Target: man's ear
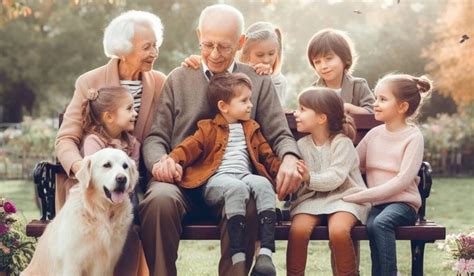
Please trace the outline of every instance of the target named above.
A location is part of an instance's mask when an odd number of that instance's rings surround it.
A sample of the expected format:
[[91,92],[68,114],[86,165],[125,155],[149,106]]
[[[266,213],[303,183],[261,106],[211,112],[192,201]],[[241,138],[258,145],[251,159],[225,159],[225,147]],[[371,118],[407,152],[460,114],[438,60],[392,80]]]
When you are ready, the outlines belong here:
[[238,50],[241,50],[245,42],[245,35],[243,34],[241,34],[239,38],[239,43]]
[[88,188],[90,184],[91,180],[91,161],[90,157],[87,157],[83,159],[81,166],[79,170],[76,174],[76,178],[77,178],[80,184],[85,186],[85,188]]
[[199,28],[200,27],[196,28],[196,33],[198,38],[199,44],[201,41],[201,32]]
[[218,100],[217,106],[218,110],[223,113],[227,113],[228,111],[228,104],[226,103],[222,100],[220,100],[219,102]]

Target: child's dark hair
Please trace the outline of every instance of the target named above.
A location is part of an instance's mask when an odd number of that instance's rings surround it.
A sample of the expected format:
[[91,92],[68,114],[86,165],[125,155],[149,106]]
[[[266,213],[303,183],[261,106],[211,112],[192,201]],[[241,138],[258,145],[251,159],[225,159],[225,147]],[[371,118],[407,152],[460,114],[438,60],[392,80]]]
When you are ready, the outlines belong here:
[[237,91],[235,88],[241,86],[245,86],[250,89],[252,89],[252,84],[250,78],[246,75],[242,73],[233,73],[225,72],[223,73],[215,74],[210,80],[208,88],[208,98],[209,104],[212,110],[217,113],[218,109],[217,105],[219,101],[223,101],[228,104],[234,98],[238,96]]
[[312,87],[301,92],[298,98],[299,104],[307,108],[314,110],[316,113],[325,114],[327,118],[330,135],[330,139],[333,139],[336,135],[341,133],[354,140],[356,133],[356,127],[352,117],[344,112],[344,103],[342,99],[334,90],[323,87]]
[[314,68],[313,60],[318,57],[326,55],[332,51],[341,59],[344,65],[344,71],[351,74],[357,62],[358,57],[354,47],[354,43],[346,33],[342,31],[333,29],[323,29],[315,34],[310,40],[307,46],[307,54],[310,65]]
[[[86,99],[83,104],[82,118],[83,118],[82,124],[84,133],[94,134],[100,138],[108,147],[114,147],[114,144],[111,143],[113,138],[107,133],[103,124],[103,116],[105,112],[113,113],[118,109],[123,101],[128,97],[130,97],[130,93],[126,88],[119,86],[113,86],[109,87],[103,87],[97,90],[92,88],[87,91]],[[127,133],[122,133],[121,139],[127,143],[127,147],[124,151],[128,154],[132,153],[134,144],[129,134]]]
[[411,118],[409,119],[415,120],[419,113],[420,108],[422,107],[426,99],[430,94],[432,90],[432,83],[430,79],[426,76],[416,77],[410,75],[404,74],[389,74],[380,79],[377,83],[376,90],[382,83],[387,85],[399,103],[408,102],[408,108],[405,114],[406,118]]

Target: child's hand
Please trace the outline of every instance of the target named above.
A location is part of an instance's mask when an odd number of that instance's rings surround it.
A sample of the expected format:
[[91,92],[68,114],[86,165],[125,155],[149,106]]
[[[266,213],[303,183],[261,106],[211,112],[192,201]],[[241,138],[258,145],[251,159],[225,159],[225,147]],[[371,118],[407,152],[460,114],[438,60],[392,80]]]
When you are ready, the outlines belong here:
[[272,70],[272,66],[268,64],[260,63],[258,64],[250,64],[259,76],[260,75],[270,75],[273,73]]
[[201,64],[201,56],[199,55],[192,55],[188,57],[181,63],[182,68],[183,67],[197,69],[199,69]]
[[298,171],[301,175],[304,182],[309,182],[310,178],[309,173],[309,171],[304,161],[305,160],[298,160],[297,163],[297,167]]

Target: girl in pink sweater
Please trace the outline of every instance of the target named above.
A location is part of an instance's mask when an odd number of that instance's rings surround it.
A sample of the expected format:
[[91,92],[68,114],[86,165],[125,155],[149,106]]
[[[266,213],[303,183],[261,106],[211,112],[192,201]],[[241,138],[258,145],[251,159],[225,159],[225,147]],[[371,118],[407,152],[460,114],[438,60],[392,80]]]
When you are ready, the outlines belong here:
[[98,89],[90,89],[87,93],[87,99],[83,105],[83,128],[85,136],[82,148],[82,152],[83,156],[90,155],[104,148],[109,147],[120,149],[126,152],[136,163],[138,168],[140,148],[140,144],[135,137],[129,133],[134,130],[137,114],[134,108],[134,102],[133,97],[129,91],[123,87],[118,86],[116,87],[105,87]]
[[360,170],[366,173],[368,189],[343,197],[344,201],[355,203],[372,203],[373,207],[368,216],[367,227],[370,243],[372,263],[372,275],[397,275],[395,230],[397,226],[414,225],[417,219],[417,212],[422,203],[418,188],[419,179],[417,175],[422,162],[424,146],[423,136],[418,128],[408,122],[416,116],[425,95],[429,94],[431,90],[431,83],[426,77],[419,78],[407,75],[389,75],[382,78],[378,83],[375,89],[376,99],[374,106],[375,119],[386,123],[372,129],[357,146],[357,150],[360,160]]

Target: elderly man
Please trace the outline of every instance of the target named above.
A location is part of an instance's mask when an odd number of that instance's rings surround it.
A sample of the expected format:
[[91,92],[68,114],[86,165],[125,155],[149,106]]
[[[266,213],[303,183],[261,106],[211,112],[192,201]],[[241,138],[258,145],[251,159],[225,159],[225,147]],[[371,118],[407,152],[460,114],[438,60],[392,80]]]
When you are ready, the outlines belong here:
[[[182,229],[182,218],[192,211],[202,210],[201,191],[181,189],[174,183],[180,169],[171,162],[167,155],[174,147],[195,131],[197,121],[213,117],[206,95],[209,78],[214,74],[226,71],[246,73],[253,82],[252,99],[254,106],[251,116],[262,126],[262,131],[272,147],[283,161],[277,176],[277,192],[280,199],[293,192],[299,187],[301,177],[296,168],[296,162],[300,154],[286,122],[285,116],[270,77],[257,75],[251,67],[234,61],[234,57],[244,42],[243,29],[243,16],[239,11],[230,6],[220,4],[207,7],[201,14],[197,31],[202,55],[202,69],[177,68],[169,75],[163,88],[152,129],[143,146],[143,153],[145,164],[154,177],[148,186],[147,192],[139,207],[143,245],[148,265],[152,275],[176,275],[175,263]],[[221,257],[219,268],[219,275],[247,275],[250,270],[253,258],[258,225],[254,200],[250,200],[247,209],[246,261],[233,266],[231,260],[225,215],[221,220]]]

